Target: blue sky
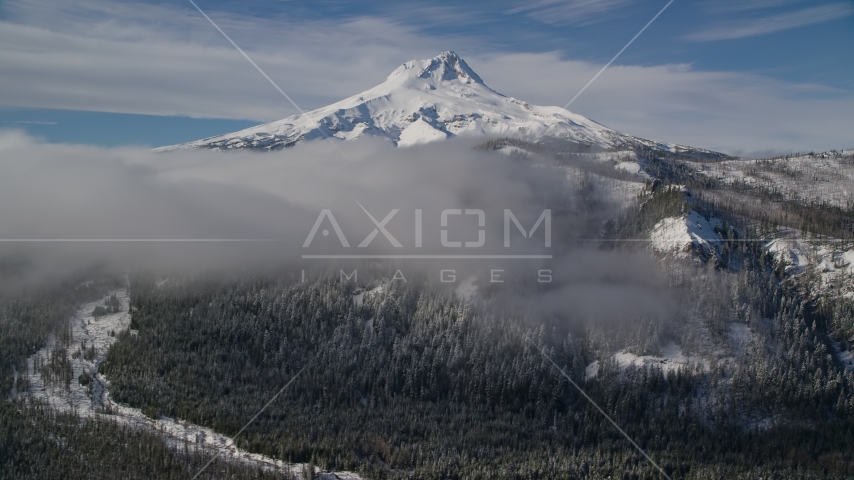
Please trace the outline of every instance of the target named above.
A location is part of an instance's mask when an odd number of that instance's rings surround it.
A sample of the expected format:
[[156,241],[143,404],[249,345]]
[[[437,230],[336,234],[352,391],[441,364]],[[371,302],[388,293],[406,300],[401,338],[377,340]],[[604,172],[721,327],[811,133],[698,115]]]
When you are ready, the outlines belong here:
[[[676,0],[572,106],[571,110],[629,134],[744,154],[854,147],[854,2],[790,0]],[[52,142],[158,146],[214,135],[294,114],[294,109],[185,1],[155,2],[72,0],[0,0],[0,128],[18,128]],[[376,85],[400,63],[455,49],[495,90],[537,104],[564,105],[667,1],[607,0],[453,2],[245,1],[198,0],[198,4],[307,111]]]

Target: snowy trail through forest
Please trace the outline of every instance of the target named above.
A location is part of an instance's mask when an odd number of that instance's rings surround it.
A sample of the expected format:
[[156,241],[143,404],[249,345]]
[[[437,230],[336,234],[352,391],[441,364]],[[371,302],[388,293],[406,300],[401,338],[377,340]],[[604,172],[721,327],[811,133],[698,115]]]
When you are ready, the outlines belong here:
[[[28,396],[46,403],[59,411],[74,412],[82,418],[102,418],[138,428],[156,431],[169,446],[178,449],[199,449],[218,454],[223,461],[238,462],[281,472],[291,471],[297,478],[302,476],[305,464],[291,464],[259,454],[250,453],[236,447],[230,438],[205,427],[168,417],[150,418],[139,409],[120,405],[110,400],[109,381],[98,370],[119,333],[130,329],[129,296],[126,288],[111,292],[105,299],[83,305],[70,320],[67,329],[50,336],[45,347],[29,358],[27,364]],[[361,478],[350,472],[318,472],[321,479],[338,479],[355,480]],[[102,306],[107,313],[96,316],[92,312]]]

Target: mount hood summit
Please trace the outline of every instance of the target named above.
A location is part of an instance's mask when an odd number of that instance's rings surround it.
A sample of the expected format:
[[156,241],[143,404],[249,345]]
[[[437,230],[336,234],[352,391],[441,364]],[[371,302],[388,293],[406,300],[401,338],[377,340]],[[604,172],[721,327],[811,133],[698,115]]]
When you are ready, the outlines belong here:
[[327,106],[272,122],[228,134],[156,149],[160,151],[201,148],[221,150],[240,149],[274,150],[292,146],[300,142],[326,138],[348,140],[366,136],[385,137],[398,146],[404,147],[437,141],[456,136],[475,136],[487,139],[512,138],[535,142],[549,137],[604,150],[646,148],[676,152],[713,152],[677,145],[654,142],[615,131],[585,117],[556,106],[537,106],[503,95],[488,87],[460,56],[450,50],[430,59],[407,62],[393,71],[384,82],[368,90]]

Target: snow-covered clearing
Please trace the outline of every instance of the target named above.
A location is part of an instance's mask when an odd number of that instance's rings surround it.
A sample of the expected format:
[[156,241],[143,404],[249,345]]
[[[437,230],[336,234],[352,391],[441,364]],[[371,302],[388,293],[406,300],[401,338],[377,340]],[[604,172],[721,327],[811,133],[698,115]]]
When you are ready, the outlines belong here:
[[[701,373],[709,373],[715,364],[733,362],[736,358],[746,354],[750,346],[758,336],[747,324],[735,322],[728,325],[726,337],[722,338],[713,336],[706,326],[695,319],[687,319],[689,335],[678,340],[684,345],[671,341],[661,347],[657,355],[639,355],[626,348],[613,352],[607,360],[623,371],[630,367],[639,368],[659,367],[665,376],[682,368],[687,368],[696,375],[698,366]],[[601,358],[585,366],[585,380],[590,380],[597,377],[602,367]]]
[[617,164],[616,163],[615,168],[634,174],[645,179],[650,179],[649,175],[644,172],[640,164],[636,162],[621,162]]
[[686,356],[682,351],[680,347],[673,342],[670,342],[661,349],[660,355],[649,355],[639,356],[624,350],[622,350],[614,354],[614,358],[622,370],[626,369],[630,366],[641,367],[647,367],[656,366],[660,367],[665,375],[680,368],[687,367],[690,363],[705,362],[704,359]]
[[695,250],[704,252],[707,254],[712,255],[719,251],[721,245],[720,238],[715,231],[715,225],[721,226],[721,221],[714,218],[707,219],[692,210],[687,216],[666,218],[658,222],[654,227],[650,236],[652,250],[662,254],[672,254],[678,257],[687,257]]
[[[289,464],[273,458],[247,452],[237,448],[231,439],[210,429],[177,419],[163,417],[152,419],[143,414],[141,410],[117,404],[110,399],[108,379],[97,372],[117,334],[130,328],[131,315],[128,311],[129,301],[127,290],[113,291],[120,304],[120,312],[97,317],[92,316],[93,309],[105,302],[101,300],[82,306],[70,320],[70,337],[52,335],[44,348],[28,359],[27,377],[29,381],[28,395],[46,403],[60,411],[73,412],[81,417],[106,419],[137,428],[151,430],[159,433],[167,444],[175,448],[194,447],[217,453],[222,460],[237,462],[281,472],[289,471],[298,476],[302,474],[305,464]],[[71,367],[71,380],[67,383],[62,380],[52,379],[47,367],[52,359],[67,358]],[[318,472],[322,478],[356,480],[361,478],[350,472]],[[246,412],[247,418],[251,418],[252,412]]]
[[[673,342],[670,342],[660,350],[660,355],[646,355],[640,356],[623,349],[615,352],[611,357],[622,372],[630,367],[641,368],[660,367],[665,376],[682,368],[686,368],[695,364],[702,364],[704,371],[708,369],[710,363],[708,359],[696,356],[686,355],[681,348]],[[590,380],[597,377],[602,366],[598,359],[585,367],[585,380]]]

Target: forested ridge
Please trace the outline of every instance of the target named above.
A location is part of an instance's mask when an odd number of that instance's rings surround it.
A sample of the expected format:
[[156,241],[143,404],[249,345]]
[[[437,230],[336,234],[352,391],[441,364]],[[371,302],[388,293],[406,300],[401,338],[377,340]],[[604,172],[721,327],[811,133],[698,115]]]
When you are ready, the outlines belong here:
[[[764,334],[742,357],[705,368],[697,362],[665,376],[660,367],[620,369],[607,353],[632,344],[654,349],[670,335],[653,318],[618,335],[567,314],[559,318],[532,318],[484,303],[466,304],[426,281],[394,282],[359,306],[353,302],[354,285],[334,278],[303,284],[283,283],[274,278],[240,279],[216,285],[185,280],[164,288],[138,277],[132,290],[135,334],[122,333],[105,366],[116,400],[147,409],[148,414],[177,416],[231,435],[305,364],[307,372],[242,435],[241,447],[293,462],[314,460],[326,468],[359,470],[370,477],[477,478],[654,477],[655,471],[525,340],[541,346],[574,378],[582,381],[586,364],[604,358],[598,376],[583,388],[676,479],[774,475],[778,478],[846,478],[854,473],[853,379],[834,364],[821,339],[826,318],[816,311],[805,314],[806,303],[782,283],[770,259],[741,242],[745,268],[736,273],[693,266],[679,285],[682,313],[696,318],[721,335],[728,321],[741,321]],[[750,420],[770,417],[789,418],[770,428],[760,428]],[[850,315],[850,302],[834,306],[841,315]]]
[[[601,226],[599,250],[631,250],[638,247],[620,240],[646,236],[659,220],[692,212],[719,218],[720,249],[684,259],[659,259],[672,303],[669,315],[631,314],[617,323],[602,322],[568,304],[558,313],[543,314],[535,305],[502,301],[514,288],[523,293],[549,287],[523,281],[485,288],[470,303],[427,276],[407,274],[407,281],[391,281],[394,269],[358,284],[334,274],[299,283],[298,271],[230,278],[175,275],[167,279],[135,272],[130,277],[131,329],[119,333],[100,370],[109,380],[112,400],[141,410],[150,417],[169,416],[233,435],[303,368],[307,370],[236,439],[240,448],[289,462],[316,464],[327,470],[355,470],[367,478],[662,478],[657,470],[539,353],[540,346],[673,478],[854,479],[854,375],[833,356],[854,337],[854,299],[819,288],[818,272],[808,272],[795,279],[785,275],[786,265],[767,251],[768,232],[782,224],[811,233],[850,238],[851,209],[822,204],[809,204],[696,175],[685,162],[659,156],[644,158],[644,168],[655,176],[633,206]],[[213,453],[167,445],[159,435],[104,420],[58,413],[13,391],[26,392],[25,360],[42,346],[49,335],[67,336],[67,319],[81,303],[103,297],[126,279],[73,280],[49,287],[0,290],[0,478],[190,478]],[[614,352],[655,357],[670,343],[690,358],[684,366],[619,364]],[[219,460],[200,478],[279,478],[274,474]],[[751,333],[748,343],[731,349],[733,324]],[[115,313],[119,301],[110,296],[95,314]],[[562,159],[592,169],[585,159]],[[749,192],[767,203],[745,202]],[[596,204],[578,203],[598,215]],[[617,171],[612,178],[623,181],[629,174]],[[500,141],[491,148],[523,143]]]

